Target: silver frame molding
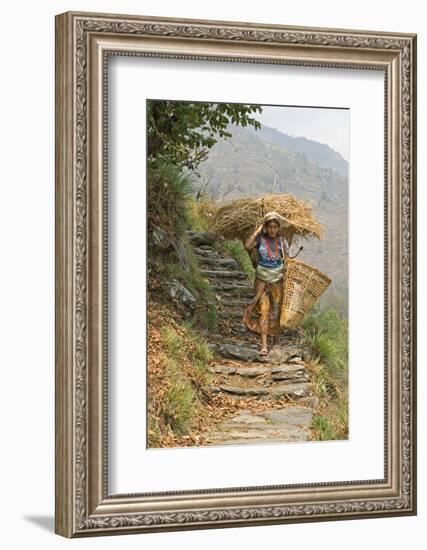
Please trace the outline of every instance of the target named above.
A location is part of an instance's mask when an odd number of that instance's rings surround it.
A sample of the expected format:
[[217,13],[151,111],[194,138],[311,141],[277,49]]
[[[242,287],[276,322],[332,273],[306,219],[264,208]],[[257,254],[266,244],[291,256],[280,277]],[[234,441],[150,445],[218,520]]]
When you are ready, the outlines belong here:
[[[55,407],[56,454],[55,532],[66,537],[76,537],[143,532],[212,528],[409,515],[416,515],[416,34],[296,27],[239,22],[69,12],[56,16],[56,356]],[[107,462],[106,264],[106,193],[107,59],[112,55],[181,58],[233,62],[291,64],[302,66],[360,68],[385,71],[384,111],[386,132],[384,155],[385,163],[385,327],[385,478],[376,480],[119,495],[108,495]]]

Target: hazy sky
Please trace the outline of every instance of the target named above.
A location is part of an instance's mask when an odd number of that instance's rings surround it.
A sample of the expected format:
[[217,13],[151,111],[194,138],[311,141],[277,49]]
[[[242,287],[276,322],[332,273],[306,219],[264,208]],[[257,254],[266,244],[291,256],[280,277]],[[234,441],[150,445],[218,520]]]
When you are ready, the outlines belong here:
[[297,137],[305,137],[326,144],[338,152],[348,161],[349,159],[349,110],[343,109],[335,109],[304,107],[263,106],[263,112],[254,115],[261,123],[287,134]]

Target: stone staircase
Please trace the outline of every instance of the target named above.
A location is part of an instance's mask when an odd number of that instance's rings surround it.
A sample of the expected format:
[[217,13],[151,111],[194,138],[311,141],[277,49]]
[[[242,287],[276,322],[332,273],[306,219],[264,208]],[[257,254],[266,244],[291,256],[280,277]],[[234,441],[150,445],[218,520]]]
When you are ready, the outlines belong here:
[[[219,321],[219,332],[223,334],[228,332],[235,337],[242,336],[252,339],[241,321],[245,307],[249,304],[253,296],[252,285],[248,279],[247,274],[240,270],[238,263],[233,258],[224,258],[211,244],[199,244],[194,247],[194,252],[197,257],[202,268],[201,273],[210,283],[215,295],[215,304]],[[197,240],[200,243],[201,237]]]
[[[234,259],[225,257],[215,249],[215,237],[209,233],[188,233],[202,269],[202,273],[211,285],[214,291],[219,323],[218,334],[210,335],[210,345],[216,361],[210,369],[214,380],[210,389],[213,394],[225,394],[241,402],[238,414],[220,423],[207,437],[207,443],[211,445],[308,441],[315,402],[310,381],[310,372],[306,365],[310,353],[297,330],[285,330],[267,356],[259,355],[259,336],[247,330],[242,321],[244,310],[253,297],[253,285]],[[252,412],[246,403],[255,399],[267,405],[260,411]],[[272,401],[283,404],[280,408],[272,407]]]

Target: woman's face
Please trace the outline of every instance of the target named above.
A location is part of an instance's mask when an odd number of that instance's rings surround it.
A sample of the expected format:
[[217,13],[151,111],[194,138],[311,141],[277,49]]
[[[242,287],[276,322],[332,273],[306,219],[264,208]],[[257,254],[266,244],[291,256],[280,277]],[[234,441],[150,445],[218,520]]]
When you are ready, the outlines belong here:
[[278,235],[279,227],[278,223],[274,221],[270,221],[266,226],[268,236],[271,238],[275,238]]

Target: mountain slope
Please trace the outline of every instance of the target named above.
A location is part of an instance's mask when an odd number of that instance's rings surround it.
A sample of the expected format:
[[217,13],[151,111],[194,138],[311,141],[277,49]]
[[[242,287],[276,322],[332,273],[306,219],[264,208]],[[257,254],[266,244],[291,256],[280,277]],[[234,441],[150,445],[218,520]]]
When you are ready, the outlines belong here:
[[311,140],[304,137],[296,137],[285,134],[273,128],[263,126],[259,131],[251,127],[250,130],[258,136],[262,141],[274,143],[289,151],[296,152],[304,154],[306,158],[309,162],[325,168],[329,168],[335,171],[342,176],[347,177],[348,169],[348,163],[339,153],[328,146],[328,145]]

